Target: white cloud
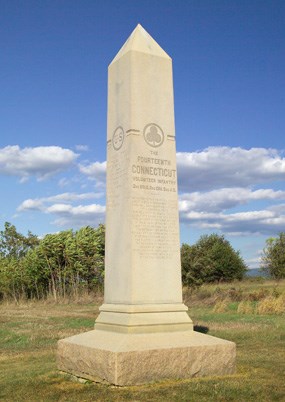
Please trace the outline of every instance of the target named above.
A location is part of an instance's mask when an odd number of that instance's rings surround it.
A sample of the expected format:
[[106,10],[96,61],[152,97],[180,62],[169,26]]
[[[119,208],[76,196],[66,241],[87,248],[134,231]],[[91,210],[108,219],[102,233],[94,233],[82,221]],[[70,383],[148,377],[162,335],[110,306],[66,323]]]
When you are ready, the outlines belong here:
[[272,149],[256,148],[252,148],[248,150],[240,148],[220,147],[211,147],[199,152],[185,153],[181,152],[177,153],[177,164],[179,183],[179,187],[181,191],[189,191],[208,190],[229,187],[241,187],[285,179],[285,159],[279,151]]
[[260,267],[261,263],[261,257],[252,257],[254,258],[250,258],[246,260],[246,264],[249,268],[250,269]]
[[264,189],[252,190],[248,188],[236,188],[225,188],[204,192],[182,193],[180,197],[179,207],[181,212],[195,211],[219,212],[242,205],[244,205],[252,201],[269,200],[271,201],[276,200],[285,200],[285,191],[275,191],[271,189]]
[[68,186],[70,184],[70,180],[66,178],[61,178],[58,182],[59,187],[63,188],[64,187]]
[[272,235],[272,233],[277,233],[284,230],[285,224],[285,215],[280,215],[268,209],[266,210],[239,212],[230,214],[220,213],[190,211],[188,212],[181,212],[181,222],[188,223],[200,228],[218,230],[233,235],[240,235],[257,234]]
[[85,152],[89,150],[89,149],[88,145],[85,145],[79,144],[75,146],[75,149],[80,152]]
[[107,163],[106,161],[102,162],[97,161],[88,165],[84,165],[80,164],[79,167],[80,172],[86,175],[90,179],[95,180],[99,183],[104,183],[106,179],[106,171]]
[[55,174],[66,170],[72,166],[78,156],[73,151],[56,146],[52,146],[28,148],[21,149],[18,145],[13,146],[7,146],[0,149],[0,174],[5,175],[17,176],[21,178],[21,182],[25,181],[31,176],[35,176],[39,180],[43,180]]
[[29,210],[32,211],[39,211],[43,209],[43,204],[41,200],[42,199],[28,199],[24,201],[18,206],[17,211],[21,212]]
[[75,227],[87,226],[88,225],[96,226],[100,223],[104,222],[105,210],[105,206],[97,204],[79,205],[70,205],[73,203],[80,201],[84,201],[92,199],[97,199],[103,197],[105,193],[88,192],[90,193],[83,193],[79,194],[75,193],[63,193],[52,196],[25,200],[18,206],[17,211],[20,212],[35,211],[56,216],[55,220],[53,223],[58,226]]
[[268,209],[271,209],[269,210],[273,211],[278,214],[285,214],[285,204],[277,204],[279,205],[274,205],[269,207]]
[[86,205],[81,205],[74,207],[70,205],[62,204],[55,204],[47,208],[46,212],[58,216],[54,223],[59,226],[78,227],[90,225],[95,226],[104,221],[105,211],[105,206],[100,205],[96,204]]
[[[285,160],[279,151],[260,148],[254,148],[247,150],[240,148],[218,147],[212,147],[199,152],[177,154],[179,186],[180,190],[186,191],[180,195],[179,209],[182,222],[191,224],[202,229],[220,231],[233,235],[240,235],[257,234],[272,235],[284,230],[285,224],[285,204],[277,204],[285,199],[285,191],[269,189],[256,189],[262,182],[273,186],[273,182],[277,182],[285,179]],[[243,212],[228,212],[234,208],[242,208]],[[261,202],[262,208],[258,210],[256,202]]]
[[76,201],[86,200],[93,199],[97,199],[103,197],[105,193],[95,193],[91,192],[89,193],[84,193],[80,194],[74,193],[63,193],[52,196],[33,199],[29,199],[25,200],[18,206],[17,211],[22,212],[29,210],[36,210],[46,212],[48,211],[46,204],[55,202],[68,203],[66,204]]

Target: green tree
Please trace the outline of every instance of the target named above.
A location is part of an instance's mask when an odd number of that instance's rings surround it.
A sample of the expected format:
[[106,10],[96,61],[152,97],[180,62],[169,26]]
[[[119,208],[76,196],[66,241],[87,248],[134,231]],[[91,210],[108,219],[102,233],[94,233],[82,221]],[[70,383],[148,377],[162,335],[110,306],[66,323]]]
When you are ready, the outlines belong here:
[[203,253],[203,249],[195,247],[195,245],[191,246],[187,244],[182,244],[181,251],[182,280],[184,285],[192,287],[196,287],[202,285],[205,281],[205,272],[208,268],[211,263],[206,253]]
[[6,298],[8,299],[13,298],[17,302],[21,296],[25,295],[25,289],[26,291],[25,284],[26,284],[24,272],[22,269],[22,264],[17,259],[13,258],[8,258],[0,257],[0,298]]
[[48,292],[49,286],[49,279],[48,270],[46,269],[47,265],[45,261],[44,256],[39,252],[40,245],[33,249],[29,250],[25,257],[23,259],[23,265],[26,276],[27,290],[27,295],[30,299],[35,297],[38,299],[44,298]]
[[93,287],[93,285],[99,286],[103,286],[104,276],[104,268],[105,246],[105,226],[101,224],[95,229],[89,226],[81,228],[80,230],[76,232],[75,239],[78,251],[78,257],[79,257],[77,262],[80,267],[84,280],[87,281],[89,287]]
[[0,298],[13,298],[17,300],[22,296],[42,298],[51,293],[56,301],[59,296],[73,295],[77,296],[82,289],[88,291],[103,286],[104,274],[105,230],[105,226],[100,224],[98,228],[84,227],[77,231],[68,230],[53,234],[49,234],[40,240],[29,231],[27,237],[17,232],[16,227],[6,221],[4,229],[0,233]]
[[26,237],[18,232],[17,231],[15,226],[8,222],[5,222],[4,226],[4,230],[0,231],[0,255],[4,257],[13,258],[17,258],[17,259],[22,257],[26,254],[29,249],[35,247],[39,243],[39,239],[34,235],[30,232],[28,232],[28,236]]
[[277,238],[269,238],[266,242],[266,246],[263,251],[262,261],[261,266],[262,270],[271,277],[278,280],[284,278],[285,278],[285,232],[281,232]]
[[24,265],[29,286],[28,287],[30,296],[40,298],[48,294],[52,294],[55,300],[60,296],[72,295],[76,297],[83,288],[88,291],[98,287],[102,287],[104,276],[105,226],[100,224],[98,228],[84,227],[75,232],[69,230],[47,235],[41,240],[38,246],[28,252],[24,259]]
[[241,280],[246,272],[247,268],[238,251],[235,251],[229,242],[224,237],[216,234],[215,234],[201,236],[197,243],[191,246],[183,244],[181,250],[182,274],[182,279],[184,284],[190,286],[196,286],[206,282],[207,283],[222,281],[231,281],[235,279]]
[[26,261],[30,263],[25,264],[28,271],[30,280],[37,278],[35,285],[38,289],[42,289],[43,285],[48,287],[45,293],[51,293],[56,301],[59,295],[65,295],[67,283],[70,284],[72,277],[71,273],[72,271],[71,262],[66,258],[67,252],[66,248],[67,244],[73,241],[74,234],[72,230],[68,230],[57,233],[46,235],[35,249],[26,256]]
[[16,302],[22,296],[26,296],[27,290],[27,278],[25,269],[23,264],[23,260],[28,251],[35,247],[39,243],[39,239],[29,231],[27,236],[25,236],[16,231],[16,227],[8,222],[5,222],[4,226],[4,230],[0,231],[0,298],[13,298]]

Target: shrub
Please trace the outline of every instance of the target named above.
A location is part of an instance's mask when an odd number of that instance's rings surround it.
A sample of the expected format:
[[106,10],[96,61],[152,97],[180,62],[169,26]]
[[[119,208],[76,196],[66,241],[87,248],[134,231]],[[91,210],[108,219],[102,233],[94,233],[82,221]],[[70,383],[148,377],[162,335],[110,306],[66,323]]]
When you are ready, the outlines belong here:
[[202,236],[196,244],[191,246],[183,243],[181,250],[182,276],[183,284],[189,286],[199,286],[203,283],[208,283],[238,280],[242,279],[247,269],[246,265],[238,252],[234,250],[228,241],[222,236],[215,234]]

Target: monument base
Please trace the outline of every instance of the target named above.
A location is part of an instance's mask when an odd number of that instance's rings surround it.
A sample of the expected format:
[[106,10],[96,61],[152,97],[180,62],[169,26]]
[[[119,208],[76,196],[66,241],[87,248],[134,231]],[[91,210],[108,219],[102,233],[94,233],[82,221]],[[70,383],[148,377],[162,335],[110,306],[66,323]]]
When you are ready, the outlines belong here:
[[121,333],[101,330],[97,329],[58,341],[58,368],[65,372],[97,382],[106,382],[121,386],[140,384],[161,380],[234,374],[235,370],[235,343],[193,331],[145,333]]
[[100,313],[96,320],[95,329],[104,330],[115,332],[135,333],[158,332],[163,332],[182,331],[193,330],[193,323],[188,314],[187,315],[188,307],[182,303],[174,303],[172,304],[144,304],[138,305],[108,304],[103,304],[99,309]]

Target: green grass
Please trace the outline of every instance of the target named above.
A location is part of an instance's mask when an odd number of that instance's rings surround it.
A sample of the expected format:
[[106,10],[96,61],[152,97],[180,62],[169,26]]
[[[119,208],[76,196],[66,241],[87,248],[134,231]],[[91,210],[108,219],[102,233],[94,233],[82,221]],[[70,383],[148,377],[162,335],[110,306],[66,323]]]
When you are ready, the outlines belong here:
[[[237,343],[237,373],[231,376],[157,382],[143,386],[121,387],[92,383],[79,383],[69,376],[60,374],[56,366],[56,340],[92,329],[98,312],[98,304],[53,304],[41,302],[27,302],[18,306],[11,304],[0,304],[0,400],[9,402],[26,401],[66,401],[70,402],[75,401],[190,401],[285,401],[285,314],[238,314],[238,305],[240,301],[230,300],[229,291],[233,288],[242,295],[242,300],[256,298],[248,295],[266,289],[270,294],[277,288],[274,282],[246,282],[228,285],[209,286],[187,295],[190,315],[195,325],[209,334],[231,340]],[[215,312],[216,302],[227,300],[226,310],[222,312]],[[277,285],[278,294],[285,294],[285,281]],[[236,293],[231,291],[234,299]],[[254,300],[249,303],[259,303]]]

